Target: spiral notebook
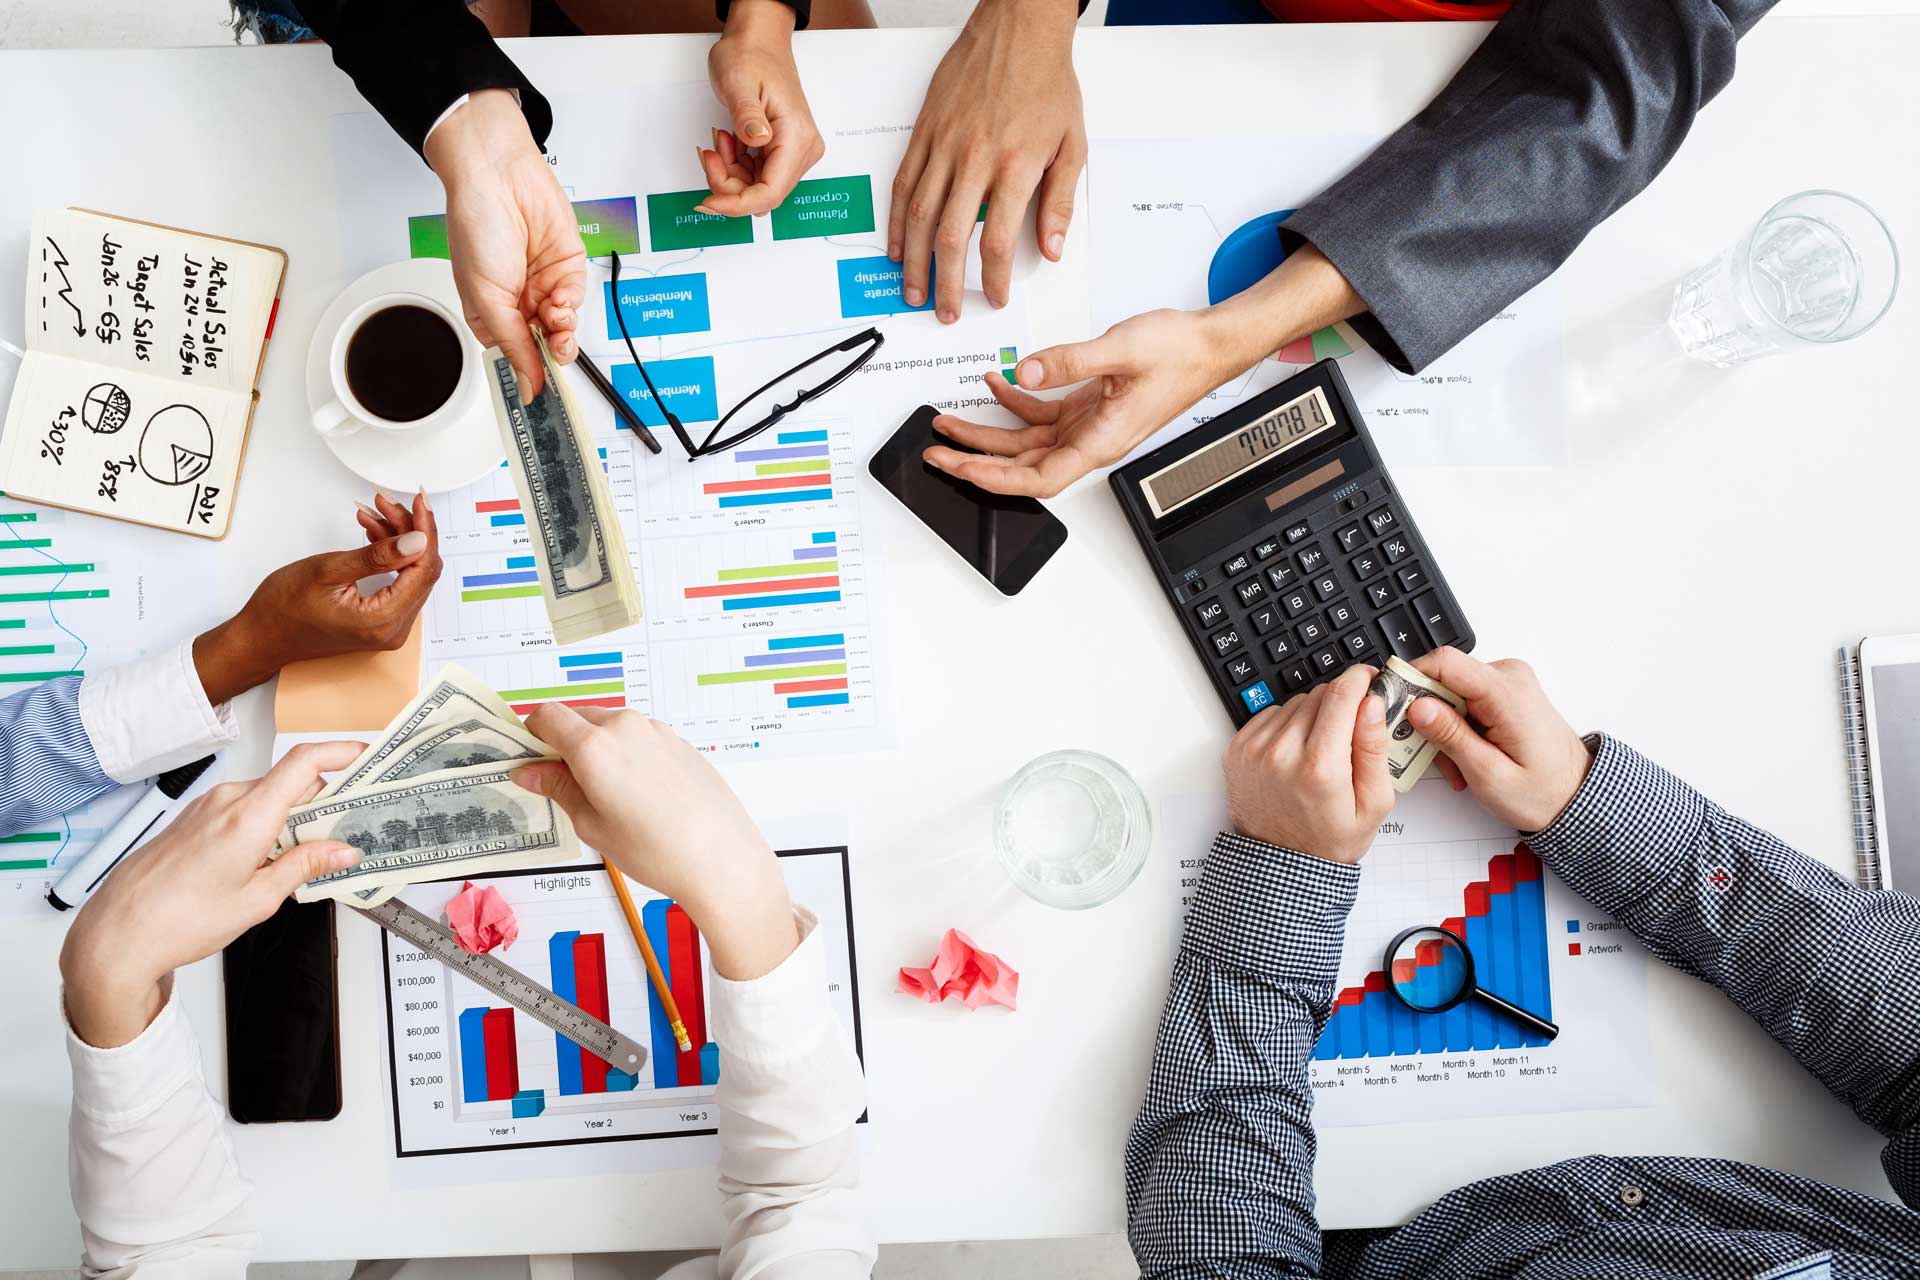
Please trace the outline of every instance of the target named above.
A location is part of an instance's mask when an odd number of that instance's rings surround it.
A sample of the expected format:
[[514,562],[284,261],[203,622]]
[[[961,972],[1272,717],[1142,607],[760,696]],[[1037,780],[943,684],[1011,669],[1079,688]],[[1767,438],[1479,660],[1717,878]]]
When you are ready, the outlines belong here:
[[1838,661],[1852,821],[1856,851],[1856,879],[1863,888],[1882,888],[1877,823],[1875,814],[1870,745],[1866,725],[1864,694],[1857,645],[1839,649]]
[[287,257],[276,248],[76,209],[36,213],[29,245],[25,307],[27,348],[0,433],[0,489],[11,497],[218,539],[227,531]]

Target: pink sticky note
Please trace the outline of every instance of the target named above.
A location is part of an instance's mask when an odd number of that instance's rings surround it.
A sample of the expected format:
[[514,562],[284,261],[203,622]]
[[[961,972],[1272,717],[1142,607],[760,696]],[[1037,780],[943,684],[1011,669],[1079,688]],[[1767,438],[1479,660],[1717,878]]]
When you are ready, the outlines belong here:
[[997,955],[978,948],[968,936],[954,929],[946,931],[938,953],[929,967],[901,967],[896,990],[935,1005],[951,996],[960,998],[971,1010],[986,1004],[999,1004],[1010,1010],[1016,1009],[1019,973]]
[[448,902],[445,913],[447,922],[462,947],[471,953],[481,954],[498,947],[510,947],[518,936],[517,920],[511,907],[493,886],[478,888],[467,881],[458,894]]

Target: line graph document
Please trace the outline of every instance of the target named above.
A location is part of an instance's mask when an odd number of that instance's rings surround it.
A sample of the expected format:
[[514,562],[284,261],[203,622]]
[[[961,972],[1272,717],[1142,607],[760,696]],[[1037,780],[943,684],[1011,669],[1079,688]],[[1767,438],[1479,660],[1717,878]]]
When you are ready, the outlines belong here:
[[[1297,208],[1342,175],[1372,148],[1365,139],[1277,136],[1248,138],[1095,139],[1088,167],[1092,257],[1091,312],[1096,333],[1132,315],[1162,307],[1193,309],[1209,305],[1209,273],[1220,251],[1242,227],[1269,244],[1278,240],[1270,228],[1248,226],[1270,214]],[[1336,356],[1388,464],[1541,464],[1565,461],[1564,365],[1559,287],[1550,277],[1416,376],[1388,366],[1345,322],[1291,344],[1206,397],[1140,447],[1141,453],[1219,414],[1323,358]]]

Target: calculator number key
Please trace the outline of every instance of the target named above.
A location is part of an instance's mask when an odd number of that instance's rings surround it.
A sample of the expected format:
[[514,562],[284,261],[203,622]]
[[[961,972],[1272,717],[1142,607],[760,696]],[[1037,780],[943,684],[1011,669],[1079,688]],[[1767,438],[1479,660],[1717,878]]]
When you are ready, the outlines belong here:
[[1341,588],[1337,579],[1331,574],[1325,574],[1315,579],[1312,585],[1317,596],[1323,601],[1327,600],[1340,593]]
[[1272,604],[1265,604],[1253,610],[1248,617],[1257,634],[1263,635],[1273,630],[1280,625],[1282,620],[1280,610]]
[[1332,674],[1342,666],[1342,659],[1335,649],[1330,646],[1312,653],[1309,662],[1316,675],[1323,677]]
[[1317,546],[1307,548],[1296,553],[1296,560],[1302,572],[1310,574],[1315,573],[1325,565],[1327,557],[1324,549]]
[[1236,628],[1229,627],[1215,633],[1209,639],[1218,657],[1225,657],[1242,647],[1242,640]]
[[1229,679],[1236,685],[1244,683],[1254,678],[1257,674],[1257,670],[1251,660],[1244,656],[1233,658],[1227,665],[1225,669]]
[[1327,612],[1328,620],[1335,631],[1341,631],[1359,619],[1349,600],[1340,600],[1329,606]]
[[1365,657],[1374,650],[1374,645],[1365,628],[1359,628],[1342,636],[1340,642],[1349,659],[1357,659]]
[[1297,651],[1291,640],[1284,633],[1275,636],[1266,642],[1266,648],[1270,658],[1273,662],[1282,664],[1296,656]]
[[1252,577],[1238,584],[1235,589],[1237,595],[1243,608],[1249,608],[1266,597],[1266,590],[1259,577]]
[[1294,591],[1282,596],[1281,603],[1288,617],[1295,618],[1306,612],[1311,606],[1311,601],[1304,592]]
[[1308,687],[1313,681],[1313,676],[1305,661],[1293,661],[1282,666],[1280,670],[1280,678],[1288,694],[1296,693]]
[[1195,608],[1195,615],[1203,627],[1214,627],[1225,621],[1226,612],[1223,604],[1217,598],[1205,601]]
[[1310,618],[1296,627],[1296,633],[1301,643],[1309,646],[1316,644],[1325,639],[1328,633],[1325,624],[1316,618]]

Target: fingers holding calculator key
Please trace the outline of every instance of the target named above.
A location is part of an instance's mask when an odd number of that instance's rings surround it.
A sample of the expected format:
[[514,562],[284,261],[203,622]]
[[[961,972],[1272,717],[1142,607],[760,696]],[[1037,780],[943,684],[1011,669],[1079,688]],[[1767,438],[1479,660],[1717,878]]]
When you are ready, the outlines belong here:
[[1485,663],[1445,646],[1417,659],[1412,665],[1468,700],[1466,718],[1434,698],[1420,698],[1408,709],[1408,722],[1443,753],[1441,759],[1450,779],[1457,776],[1489,812],[1526,833],[1549,825],[1567,806],[1586,777],[1592,758],[1586,745],[1548,699],[1531,666],[1514,658]]
[[1392,807],[1394,795],[1386,766],[1386,731],[1381,701],[1367,692],[1374,669],[1355,665],[1336,679],[1255,716],[1235,737],[1226,754],[1229,808],[1235,830],[1250,838],[1338,862],[1356,863],[1370,847],[1380,821]]

